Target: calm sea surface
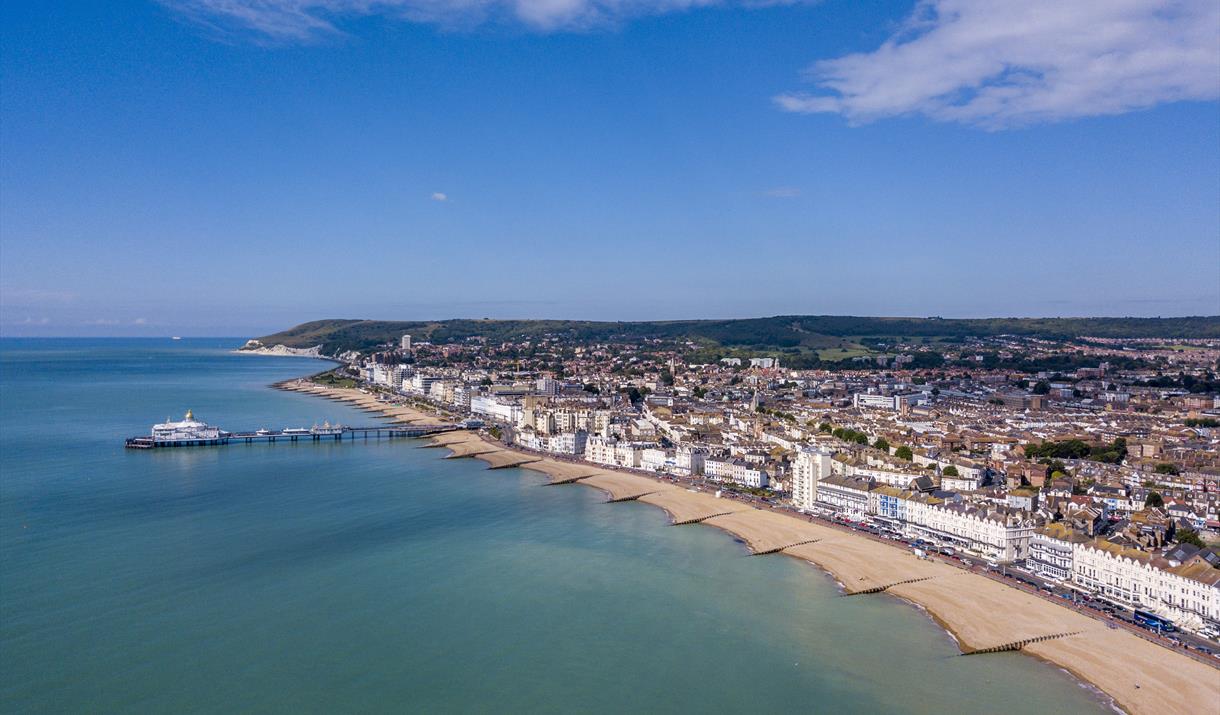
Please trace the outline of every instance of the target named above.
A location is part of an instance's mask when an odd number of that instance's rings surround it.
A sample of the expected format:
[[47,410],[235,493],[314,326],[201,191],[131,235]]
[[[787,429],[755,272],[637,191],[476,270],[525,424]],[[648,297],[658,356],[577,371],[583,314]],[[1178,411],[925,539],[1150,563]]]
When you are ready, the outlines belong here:
[[374,418],[328,401],[269,389],[268,383],[324,369],[323,361],[231,355],[237,340],[5,340],[0,340],[0,707],[5,712],[592,712],[1063,713],[1107,711],[1101,700],[1059,671],[1018,653],[960,658],[951,639],[917,609],[886,597],[840,598],[832,580],[810,566],[785,557],[748,558],[732,537],[709,527],[670,528],[662,511],[640,504],[607,505],[599,491],[580,487],[541,488],[543,476],[523,470],[488,471],[477,460],[440,461],[443,452],[409,441],[128,451],[121,441],[189,408],[200,418],[229,430],[311,425],[324,419],[366,425]]

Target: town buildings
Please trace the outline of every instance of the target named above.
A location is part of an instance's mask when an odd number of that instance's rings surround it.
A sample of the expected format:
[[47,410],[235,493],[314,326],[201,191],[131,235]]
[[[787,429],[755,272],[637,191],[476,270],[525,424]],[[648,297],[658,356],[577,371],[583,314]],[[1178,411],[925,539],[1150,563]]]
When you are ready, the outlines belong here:
[[[699,362],[684,360],[695,344],[661,340],[592,344],[558,336],[492,345],[476,339],[438,345],[404,336],[385,350],[362,358],[348,373],[397,399],[422,401],[484,421],[496,437],[529,449],[615,468],[638,470],[730,490],[767,494],[776,505],[853,520],[886,535],[925,542],[1000,563],[1127,606],[1146,608],[1197,627],[1220,626],[1217,551],[1181,541],[1220,542],[1220,387],[1203,394],[1189,389],[1213,379],[1220,347],[1204,345],[1188,354],[1141,345],[1140,355],[1175,369],[1174,378],[1145,367],[1105,341],[1064,346],[1040,339],[1009,337],[967,341],[942,357],[948,367],[918,368],[926,348],[918,344],[894,346],[899,354],[852,358],[836,369],[781,368],[781,356],[736,354]],[[1075,364],[1071,371],[990,367],[1023,354],[1026,360]]]

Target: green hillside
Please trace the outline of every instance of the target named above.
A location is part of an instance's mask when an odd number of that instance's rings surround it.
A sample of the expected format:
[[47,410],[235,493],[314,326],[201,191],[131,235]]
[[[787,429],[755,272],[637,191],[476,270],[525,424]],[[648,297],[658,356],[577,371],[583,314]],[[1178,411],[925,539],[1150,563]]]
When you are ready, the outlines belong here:
[[282,344],[289,347],[310,347],[319,344],[327,355],[346,350],[366,351],[410,333],[417,339],[443,343],[480,335],[493,342],[539,338],[552,335],[583,341],[634,340],[644,338],[683,338],[720,346],[768,349],[800,348],[815,351],[839,347],[859,338],[952,340],[1008,334],[1059,339],[1086,337],[1121,338],[1220,338],[1220,316],[1169,318],[1001,318],[979,319],[895,318],[840,316],[777,316],[751,319],[630,322],[547,320],[491,320],[395,321],[336,319],[313,321],[259,339],[266,345]]

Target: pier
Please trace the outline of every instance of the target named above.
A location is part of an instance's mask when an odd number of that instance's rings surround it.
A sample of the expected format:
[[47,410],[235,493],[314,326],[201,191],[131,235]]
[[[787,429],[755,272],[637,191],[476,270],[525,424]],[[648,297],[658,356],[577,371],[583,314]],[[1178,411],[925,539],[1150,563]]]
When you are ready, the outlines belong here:
[[433,424],[429,425],[398,425],[359,427],[337,427],[324,431],[294,430],[239,432],[220,432],[218,438],[206,439],[156,440],[151,437],[133,437],[125,440],[125,447],[132,449],[151,449],[185,447],[220,446],[238,443],[246,444],[287,442],[291,443],[304,442],[372,440],[403,438],[414,438],[463,429],[457,425]]

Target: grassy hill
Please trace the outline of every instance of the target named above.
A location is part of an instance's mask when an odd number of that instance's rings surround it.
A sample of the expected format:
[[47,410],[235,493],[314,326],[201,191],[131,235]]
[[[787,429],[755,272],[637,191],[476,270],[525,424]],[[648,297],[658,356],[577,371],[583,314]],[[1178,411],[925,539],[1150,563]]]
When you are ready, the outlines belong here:
[[494,342],[558,335],[581,341],[634,340],[644,338],[691,339],[707,345],[769,349],[799,348],[814,351],[849,348],[860,338],[951,340],[1007,334],[1062,339],[1085,337],[1134,338],[1220,338],[1220,316],[1169,318],[1000,318],[978,319],[904,318],[837,316],[777,316],[751,319],[624,322],[549,320],[489,320],[395,321],[336,319],[313,321],[258,339],[265,345],[282,344],[289,347],[310,347],[321,344],[323,353],[332,354],[346,350],[366,351],[410,333],[417,340],[443,343],[480,335]]

